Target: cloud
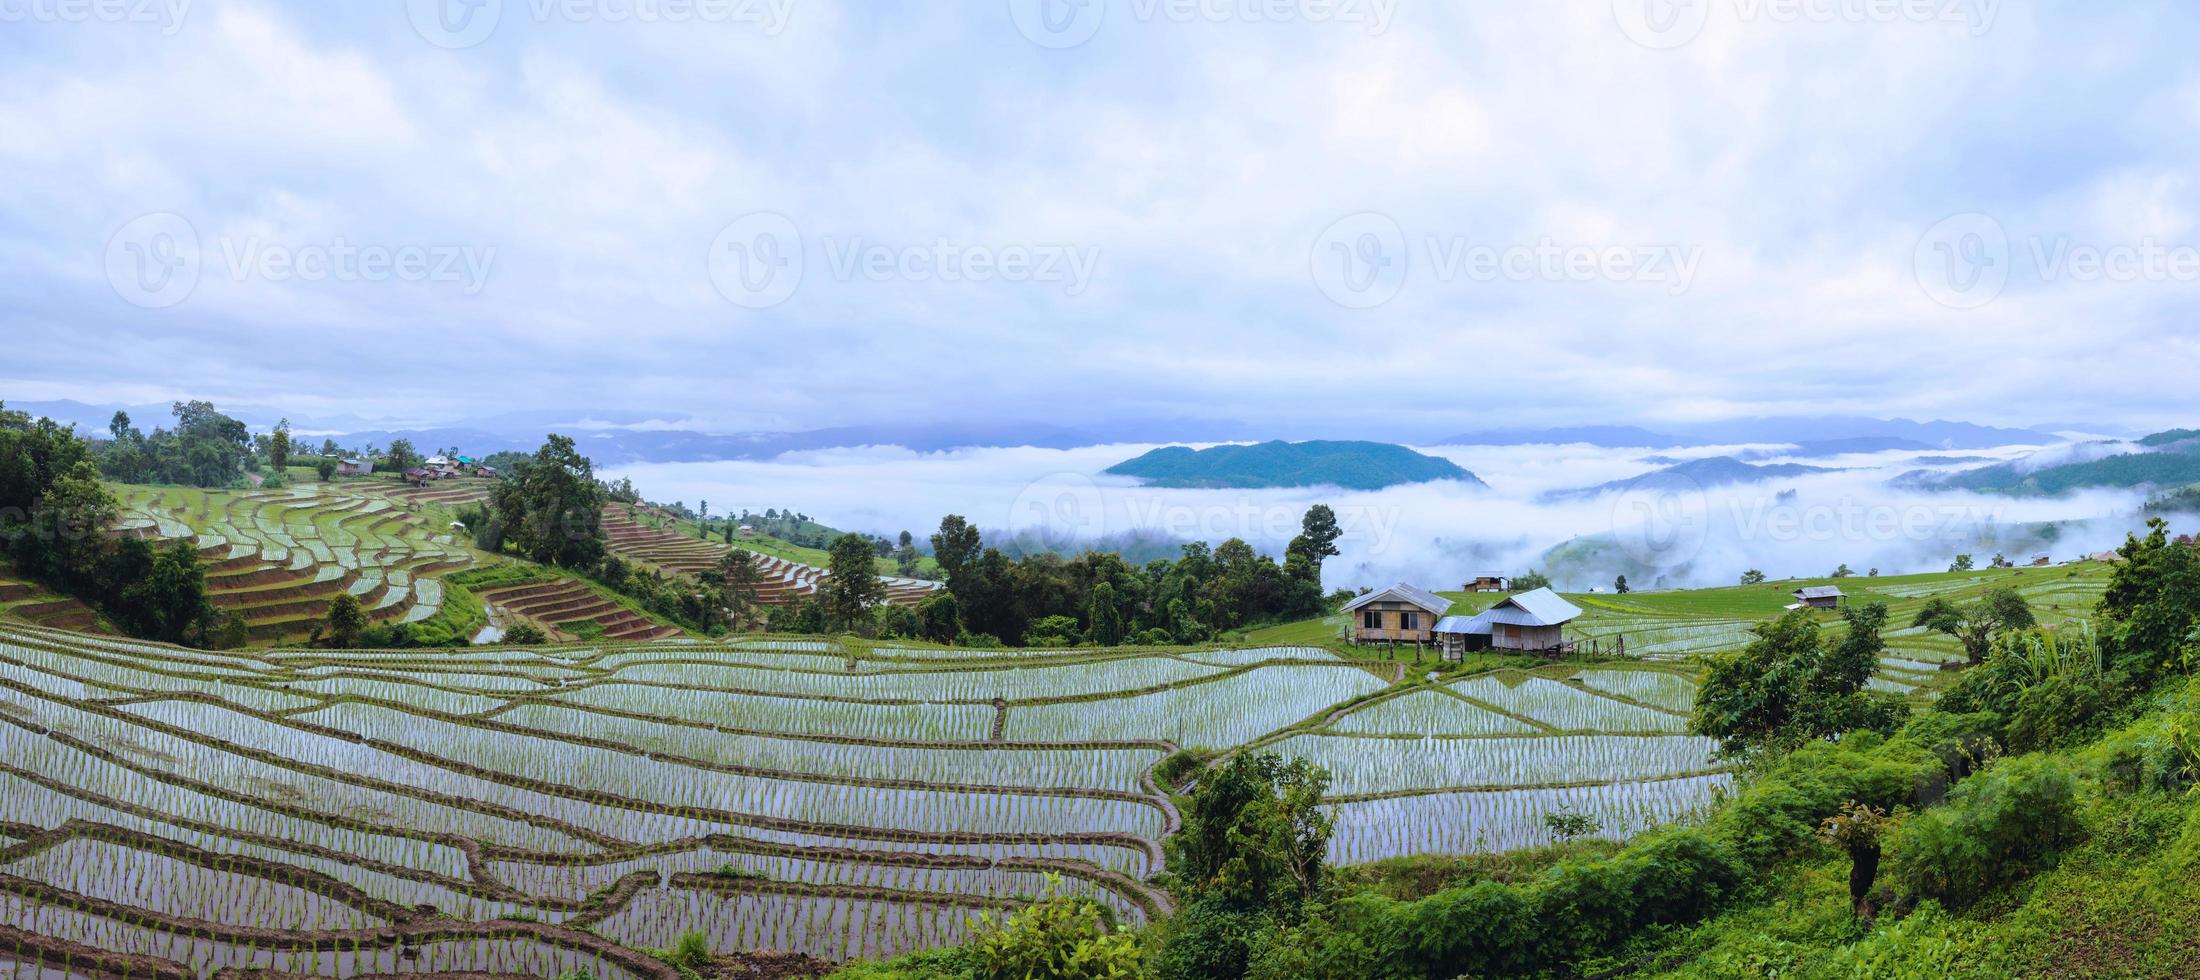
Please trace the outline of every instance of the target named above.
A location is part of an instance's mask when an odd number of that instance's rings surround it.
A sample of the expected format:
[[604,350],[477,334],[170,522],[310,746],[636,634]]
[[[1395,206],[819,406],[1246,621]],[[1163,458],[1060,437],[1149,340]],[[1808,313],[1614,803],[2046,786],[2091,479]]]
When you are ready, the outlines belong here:
[[[1142,19],[1124,2],[1086,44],[1053,51],[1026,42],[999,4],[899,9],[799,0],[784,31],[739,24],[548,20],[515,3],[484,43],[454,52],[423,42],[400,9],[201,0],[173,35],[128,24],[13,24],[0,98],[0,327],[20,352],[0,384],[51,392],[144,391],[268,402],[283,387],[361,411],[460,418],[514,407],[774,420],[790,427],[1014,416],[1102,430],[1123,414],[1242,420],[1280,435],[1355,434],[1422,440],[1470,428],[1832,412],[2024,423],[2045,417],[2144,427],[2186,422],[2178,395],[2200,365],[2186,322],[2196,276],[2103,277],[2040,269],[2034,247],[2198,247],[2199,76],[2182,49],[2200,14],[2177,5],[2035,11],[2002,4],[1989,24],[1753,19],[1723,5],[1694,42],[1666,51],[1635,44],[1602,4],[1401,7],[1379,32],[1361,24]],[[118,299],[101,262],[109,237],[142,213],[184,214],[205,241],[494,248],[485,287],[210,276],[176,308],[142,310]],[[1968,211],[1992,216],[2010,239],[2009,284],[1977,309],[1945,307],[1920,287],[1916,265],[1927,230]],[[801,232],[802,279],[785,302],[755,310],[728,302],[710,264],[714,235],[758,210],[784,214]],[[1403,232],[1402,286],[1388,303],[1355,311],[1325,297],[1313,273],[1324,228],[1363,211],[1388,216]],[[1069,248],[1096,260],[1083,289],[1040,276],[875,277],[836,270],[827,255],[859,243],[932,270],[1023,248]],[[1698,256],[1686,282],[1577,272],[1476,276],[1442,261],[1472,249]],[[340,374],[352,383],[340,398],[296,382]]]

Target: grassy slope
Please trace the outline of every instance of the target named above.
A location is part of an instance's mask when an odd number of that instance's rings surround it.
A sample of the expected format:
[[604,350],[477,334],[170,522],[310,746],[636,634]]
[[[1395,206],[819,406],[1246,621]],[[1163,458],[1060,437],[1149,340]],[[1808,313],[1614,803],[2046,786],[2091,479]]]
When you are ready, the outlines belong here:
[[1847,978],[2200,977],[2200,797],[2190,792],[2110,790],[2099,778],[2108,760],[2104,745],[2127,738],[2162,738],[2172,721],[2194,722],[2192,704],[2171,695],[2157,710],[2093,745],[2061,751],[2081,775],[2081,812],[2088,836],[2053,868],[1955,914],[1931,904],[1900,918],[1889,914],[1868,927],[1849,916],[1848,861],[1828,846],[1817,857],[1783,869],[1764,890],[1717,918],[1658,940],[1654,961],[1634,976]]

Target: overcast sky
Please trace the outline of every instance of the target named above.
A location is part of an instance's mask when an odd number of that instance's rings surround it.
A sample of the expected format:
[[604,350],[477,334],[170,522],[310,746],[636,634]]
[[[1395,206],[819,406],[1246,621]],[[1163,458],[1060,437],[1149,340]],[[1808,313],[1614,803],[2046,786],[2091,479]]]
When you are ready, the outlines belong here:
[[283,4],[242,0],[0,0],[0,227],[0,398],[146,402],[182,396],[441,421],[514,409],[642,410],[729,430],[940,420],[1238,419],[1284,434],[1365,431],[1398,438],[1495,427],[1833,412],[2143,428],[2187,422],[2200,348],[2193,325],[2200,247],[2200,10],[2189,4],[1668,0],[1518,4],[1372,0],[996,0],[845,4],[823,0],[442,0]]

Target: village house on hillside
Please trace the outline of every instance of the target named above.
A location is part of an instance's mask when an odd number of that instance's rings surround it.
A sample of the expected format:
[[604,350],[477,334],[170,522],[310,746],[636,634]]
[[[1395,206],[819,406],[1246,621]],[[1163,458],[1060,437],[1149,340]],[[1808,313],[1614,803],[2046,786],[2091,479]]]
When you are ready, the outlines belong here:
[[1792,594],[1798,601],[1786,608],[1793,609],[1806,607],[1816,609],[1835,609],[1845,603],[1847,597],[1838,586],[1814,586],[1795,590]]
[[1548,587],[1505,598],[1481,614],[1471,617],[1450,616],[1442,619],[1434,626],[1435,641],[1447,659],[1460,660],[1465,652],[1490,649],[1540,652],[1566,652],[1570,647],[1563,634],[1563,627],[1583,614],[1583,610],[1567,601]]
[[374,472],[375,465],[371,460],[359,459],[345,459],[339,463],[336,472],[339,476],[368,476]]
[[1430,643],[1432,627],[1454,603],[1417,587],[1401,583],[1385,589],[1361,595],[1344,606],[1347,623],[1348,638],[1354,643],[1392,642]]
[[1478,573],[1465,584],[1465,591],[1477,593],[1502,592],[1505,588],[1505,579],[1498,573]]

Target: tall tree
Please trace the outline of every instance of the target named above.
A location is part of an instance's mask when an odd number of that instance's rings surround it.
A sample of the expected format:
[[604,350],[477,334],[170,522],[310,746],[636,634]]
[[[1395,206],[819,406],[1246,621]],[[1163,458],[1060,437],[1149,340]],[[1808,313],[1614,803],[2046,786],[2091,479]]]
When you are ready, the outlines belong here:
[[592,462],[579,453],[572,438],[552,434],[534,456],[518,463],[510,476],[497,482],[490,497],[505,537],[523,555],[538,562],[579,569],[592,567],[601,562],[606,550],[601,529],[601,512],[606,503],[606,493],[594,478]]
[[1991,589],[1976,601],[1959,605],[1941,597],[1932,598],[1917,614],[1912,625],[1927,628],[1956,638],[1964,645],[1969,663],[1974,666],[1983,663],[1992,645],[1993,638],[2002,632],[2032,628],[2036,623],[2036,618],[2028,603],[2015,589],[2005,586]]
[[278,474],[285,473],[292,451],[292,444],[290,432],[290,423],[284,417],[275,428],[269,444],[269,462],[272,469]]
[[327,614],[327,636],[329,644],[337,648],[348,648],[354,645],[367,625],[366,617],[357,597],[347,592],[337,594]]
[[836,539],[829,550],[828,573],[820,584],[825,614],[831,627],[836,630],[851,630],[869,620],[871,607],[885,599],[885,588],[876,571],[874,549],[863,535],[850,533]]
[[422,460],[409,439],[399,438],[391,443],[387,456],[392,467],[400,472],[418,467]]
[[1124,622],[1122,612],[1118,606],[1116,591],[1110,583],[1101,582],[1092,587],[1089,616],[1091,641],[1099,647],[1119,647],[1124,641]]
[[126,611],[137,620],[140,632],[148,638],[177,644],[186,643],[194,634],[203,633],[214,609],[208,598],[203,569],[196,549],[188,539],[178,539],[157,554],[147,575],[123,591],[123,603]]
[[950,587],[954,588],[958,577],[980,557],[982,542],[980,531],[960,515],[948,515],[942,521],[938,532],[931,536],[935,560],[946,574]]

